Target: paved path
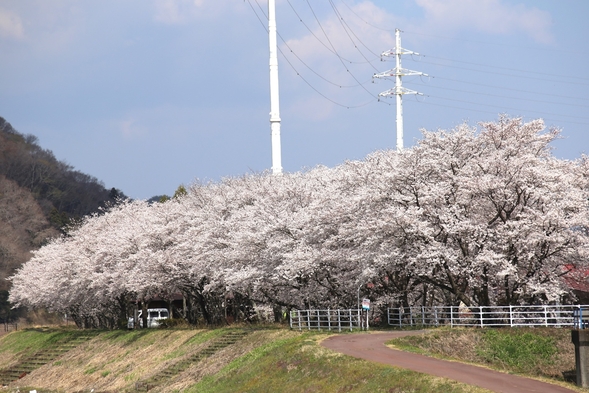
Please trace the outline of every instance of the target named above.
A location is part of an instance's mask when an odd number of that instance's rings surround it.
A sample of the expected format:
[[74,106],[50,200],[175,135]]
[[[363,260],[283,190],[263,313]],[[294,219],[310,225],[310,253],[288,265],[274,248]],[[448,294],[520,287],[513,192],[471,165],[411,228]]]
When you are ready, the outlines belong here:
[[532,379],[512,375],[484,368],[456,362],[446,361],[412,353],[391,349],[383,343],[394,338],[424,333],[415,331],[398,332],[367,334],[351,334],[332,336],[322,342],[323,346],[341,353],[371,361],[390,365],[450,379],[488,389],[495,392],[510,393],[574,393],[574,391],[560,386],[546,383]]

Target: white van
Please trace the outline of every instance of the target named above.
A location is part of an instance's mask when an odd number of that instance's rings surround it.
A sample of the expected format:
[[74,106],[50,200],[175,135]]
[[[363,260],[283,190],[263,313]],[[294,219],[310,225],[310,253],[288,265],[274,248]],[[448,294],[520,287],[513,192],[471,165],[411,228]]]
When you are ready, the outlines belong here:
[[[163,308],[151,308],[147,310],[147,327],[151,328],[160,327],[160,321],[169,318],[169,313],[167,309]],[[138,315],[139,326],[143,328],[142,310],[139,310]],[[128,321],[128,328],[133,330],[134,326],[134,320],[131,316]]]

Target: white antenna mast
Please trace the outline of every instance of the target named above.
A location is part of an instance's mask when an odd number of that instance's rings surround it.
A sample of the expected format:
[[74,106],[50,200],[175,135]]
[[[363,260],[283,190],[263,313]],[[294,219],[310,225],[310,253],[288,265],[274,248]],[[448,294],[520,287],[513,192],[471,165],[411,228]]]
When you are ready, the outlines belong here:
[[277,46],[277,30],[275,10],[275,0],[268,0],[268,7],[269,29],[269,40],[270,58],[269,62],[270,70],[270,118],[272,141],[272,170],[273,174],[282,174],[281,155],[280,125],[279,98],[279,86],[278,69]]
[[402,87],[402,76],[429,76],[421,72],[401,68],[401,55],[412,54],[419,55],[419,54],[402,48],[401,46],[400,29],[395,29],[396,43],[396,48],[382,53],[381,56],[396,56],[396,68],[374,75],[373,78],[385,78],[395,76],[395,87],[379,94],[379,97],[386,97],[394,95],[396,96],[396,100],[397,114],[396,118],[397,136],[396,146],[398,151],[400,151],[404,148],[403,143],[403,125],[402,102],[402,96],[405,94],[416,94],[423,95],[421,93]]

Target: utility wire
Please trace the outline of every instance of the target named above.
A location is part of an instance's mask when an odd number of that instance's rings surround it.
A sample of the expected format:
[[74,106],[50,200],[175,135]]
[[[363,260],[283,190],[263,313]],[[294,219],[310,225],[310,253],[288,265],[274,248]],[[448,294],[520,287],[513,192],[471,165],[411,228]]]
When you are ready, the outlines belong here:
[[361,84],[354,74],[352,73],[346,65],[342,58],[338,53],[322,25],[319,20],[312,7],[309,1],[310,0],[306,0],[307,3],[312,13],[320,27],[328,42],[334,51],[336,55],[346,70],[352,77],[356,82],[360,84],[363,89],[372,97],[374,97],[374,94],[368,90],[365,86],[361,85]]
[[[441,39],[459,41],[464,42],[468,42],[487,45],[492,45],[510,47],[531,50],[546,52],[545,48],[527,46],[523,45],[508,44],[502,43],[471,40],[464,39],[452,37],[447,37],[430,34],[418,33],[404,30],[405,33],[410,34],[436,38]],[[587,54],[588,52],[575,51],[562,49],[550,48],[550,52],[559,52],[578,55],[579,54]]]
[[[427,34],[414,32],[403,30],[404,33],[436,38],[441,39],[452,40],[464,42],[469,42],[488,45],[493,45],[510,47],[521,48],[540,51],[546,51],[546,49],[542,48],[519,45],[490,42],[472,40],[468,40],[452,37],[445,37],[431,34]],[[376,25],[367,21],[361,16],[356,12],[353,9],[346,1],[340,0],[353,14],[366,24],[376,29],[384,31],[391,32],[395,31],[395,29],[384,28]],[[572,54],[587,54],[587,52],[574,51],[561,49],[551,48],[550,51],[555,52],[553,51]]]
[[569,104],[571,103],[563,102],[547,101],[543,100],[529,99],[516,97],[499,95],[495,94],[476,92],[450,88],[447,87],[435,86],[431,84],[426,85],[433,88],[460,92],[464,93],[480,95],[517,100],[534,102],[560,105],[573,106],[584,108],[589,108],[589,105]]
[[[534,94],[541,95],[545,95],[545,92],[540,92],[524,90],[498,86],[496,85],[491,85],[473,82],[469,82],[461,80],[456,79],[437,76],[432,76],[431,79],[439,79],[451,81],[461,83],[493,88],[497,89],[513,91]],[[585,98],[569,96],[561,95],[550,93],[550,96],[564,98],[589,101],[589,98]]]
[[[359,37],[355,34],[351,28],[345,21],[338,9],[335,6],[332,0],[329,0],[329,2],[345,32],[348,37],[356,49],[367,62],[368,60],[364,54],[360,49],[356,43],[351,37],[349,31],[357,39],[359,43],[363,45],[367,50],[377,58],[381,56],[373,51],[361,41]],[[371,66],[378,72],[380,71],[370,62]]]
[[340,1],[357,17],[366,24],[370,26],[379,30],[390,32],[394,32],[395,30],[396,29],[392,29],[382,28],[371,23],[367,21],[363,18],[357,13],[343,0]]
[[493,66],[491,65],[477,63],[458,60],[421,54],[424,59],[428,57],[441,60],[449,61],[466,64],[474,65],[491,68],[500,69],[519,72],[536,74],[540,75],[553,76],[565,78],[579,79],[584,80],[589,80],[589,78],[584,78],[566,75],[562,75],[553,73],[548,73],[532,71],[525,70],[506,67]]
[[[329,51],[333,54],[337,56],[339,55],[332,49],[323,42],[303,20],[299,14],[291,3],[290,0],[287,0],[287,2],[299,20],[311,34],[315,39]],[[363,64],[370,63],[376,60],[378,59],[375,59],[371,61],[368,60],[364,62],[358,62],[350,60],[346,58],[342,57],[342,59],[351,64]]]
[[[335,86],[348,88],[360,86],[372,96],[374,95],[364,87],[364,83],[360,83],[345,64],[344,61],[354,64],[366,64],[351,61],[342,57],[335,48],[308,0],[307,4],[331,47],[330,49],[309,27],[302,19],[290,2],[286,0],[299,20],[318,41],[341,61],[347,71],[358,84],[349,86],[345,86],[332,82],[322,76],[303,61],[289,45],[279,33],[281,40],[294,56],[307,68],[321,79]],[[357,108],[370,104],[378,99],[356,106],[349,106],[336,102],[321,92],[302,76],[280,48],[279,49],[281,54],[296,74],[313,90],[325,99],[336,105],[346,108]],[[481,93],[456,89],[446,88],[445,89],[459,92],[526,101],[582,107],[586,108],[588,106],[513,97],[508,97],[486,93]],[[363,46],[370,50],[357,36],[341,16],[334,3],[330,0],[330,4],[349,38],[361,55],[370,63],[359,49],[350,34],[354,35]],[[542,93],[510,88],[505,88],[496,86],[441,77],[431,77],[443,80],[448,80],[456,82],[519,92],[534,94],[546,94]],[[538,78],[499,73],[441,64],[433,62],[425,62],[435,65],[469,70],[479,72],[542,80],[546,82],[547,78]],[[461,63],[520,72],[529,72],[527,71],[504,67],[499,67],[432,56],[427,56],[433,58]],[[485,104],[479,104],[467,101],[456,99],[433,96],[427,96],[432,98],[485,106],[521,111],[521,109]],[[495,113],[495,112],[420,101],[427,104],[485,113]],[[534,111],[525,111],[546,115],[586,120],[589,118]],[[252,5],[250,0],[247,1],[267,33],[268,29]],[[589,100],[585,98],[551,94],[552,96],[571,99]],[[361,19],[363,19],[342,0],[341,1],[353,13]],[[560,120],[563,122],[577,124],[588,124],[566,120]],[[268,19],[259,3],[255,0],[263,15]],[[580,84],[580,83],[552,80],[558,83],[569,83]],[[531,72],[540,75],[555,75],[547,73]],[[393,105],[379,99],[377,100],[390,106]],[[556,75],[562,77],[572,77],[560,75]],[[380,30],[393,31],[387,29]],[[585,80],[587,78],[577,78]],[[429,85],[435,88],[439,87]]]
[[[312,68],[298,56],[294,50],[289,46],[287,42],[277,30],[278,36],[282,42],[290,51],[303,65],[320,78],[326,82],[335,86],[342,88],[351,88],[360,86],[360,84],[350,85],[342,85],[331,81],[324,77]],[[256,0],[256,2],[260,11],[265,18],[268,19],[268,17],[261,6]],[[369,80],[361,84],[366,84],[372,82]],[[267,28],[265,27],[265,28],[267,32]]]
[[[448,108],[464,110],[474,112],[492,114],[496,116],[498,112],[491,111],[487,111],[478,109],[468,108],[450,105],[431,102],[424,100],[415,100],[419,104],[423,104],[432,106],[436,106]],[[589,125],[589,122],[581,122],[550,118],[542,117],[543,120],[558,123],[563,123],[583,125]],[[437,97],[431,97],[434,98],[439,98]],[[410,100],[406,102],[411,102]],[[387,104],[390,105],[392,104]]]
[[488,71],[480,70],[464,67],[448,65],[434,62],[424,61],[420,62],[439,66],[465,70],[483,73],[499,75],[512,77],[529,79],[547,81],[559,83],[571,84],[576,85],[589,85],[589,83],[585,83],[569,81],[562,81],[551,79],[530,76],[520,75],[516,75],[504,73]]
[[[278,50],[289,65],[300,78],[314,91],[325,99],[338,106],[343,107],[349,109],[353,109],[362,107],[367,105],[373,102],[377,101],[377,98],[365,103],[353,106],[347,105],[342,104],[331,99],[321,92],[316,88],[301,75],[294,66],[285,55],[283,51],[279,47]],[[268,34],[268,29],[266,25],[253,6],[250,0],[247,0],[250,7],[263,27]],[[254,0],[264,16],[268,19],[267,15],[263,11],[258,1],[259,0]]]
[[371,83],[371,79],[365,82],[352,85],[342,85],[331,81],[324,77],[316,71],[300,58],[288,44],[279,33],[277,33],[283,43],[296,58],[307,68],[321,79],[330,84],[336,86],[340,88],[352,88]]

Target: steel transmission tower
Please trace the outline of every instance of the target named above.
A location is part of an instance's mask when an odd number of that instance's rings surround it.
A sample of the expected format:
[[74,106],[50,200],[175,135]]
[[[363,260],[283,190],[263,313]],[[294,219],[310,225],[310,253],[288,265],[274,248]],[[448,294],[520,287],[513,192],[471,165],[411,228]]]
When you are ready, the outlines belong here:
[[270,118],[272,142],[272,170],[273,174],[282,174],[281,155],[281,150],[280,129],[281,123],[279,107],[279,88],[278,69],[277,46],[277,30],[275,8],[275,0],[268,0],[269,35],[269,42],[270,58],[269,62],[270,72]]
[[373,75],[373,78],[386,78],[394,76],[395,78],[395,87],[379,94],[379,97],[388,97],[394,95],[396,96],[396,104],[397,112],[396,117],[397,139],[396,143],[397,151],[401,151],[403,148],[403,124],[402,101],[402,96],[406,94],[416,94],[423,95],[421,93],[402,87],[402,76],[427,76],[427,74],[420,72],[401,68],[401,56],[403,55],[412,54],[419,55],[418,53],[404,49],[401,47],[400,29],[395,29],[396,43],[396,47],[392,50],[386,51],[381,54],[382,57],[387,57],[396,56],[396,67],[393,69]]

